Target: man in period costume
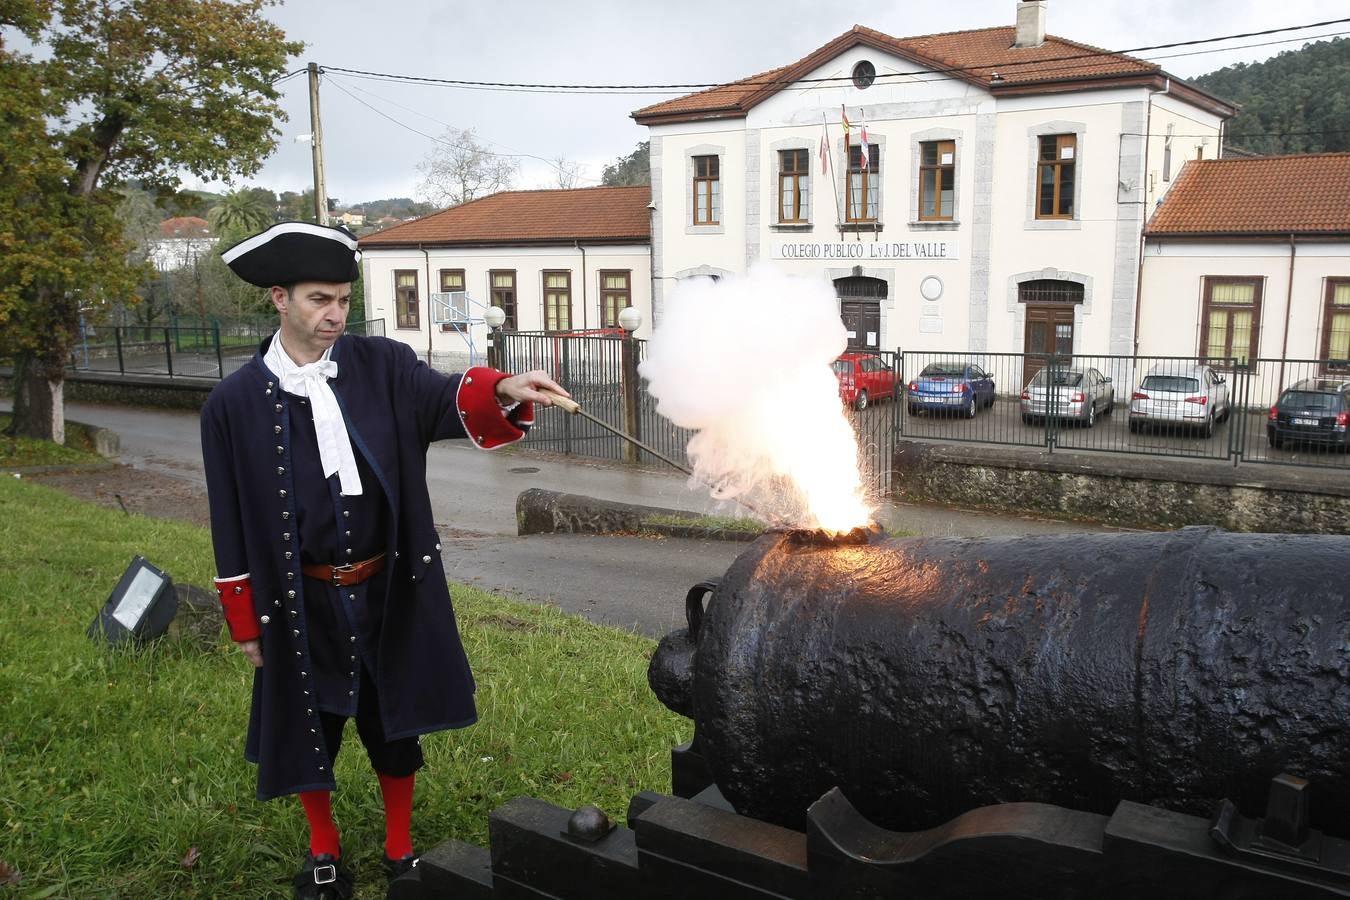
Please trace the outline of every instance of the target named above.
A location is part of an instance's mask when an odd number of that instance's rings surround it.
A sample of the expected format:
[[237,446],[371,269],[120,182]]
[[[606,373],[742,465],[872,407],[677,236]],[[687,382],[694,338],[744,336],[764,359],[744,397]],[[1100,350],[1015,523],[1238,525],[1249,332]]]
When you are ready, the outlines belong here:
[[359,275],[357,241],[346,229],[292,222],[278,224],[224,251],[223,259],[243,280],[269,290],[281,324],[248,364],[218,384],[202,410],[201,429],[219,593],[231,635],[256,668],[245,754],[258,765],[259,799],[298,793],[311,830],[309,852],[295,882],[297,897],[348,897],[354,888],[330,809],[334,765],[346,720],[352,717],[379,781],[386,815],[385,866],[392,878],[416,864],[410,831],[414,773],[424,763],[418,736],[475,722],[474,684],[452,612],[426,481],[426,451],[431,441],[466,437],[486,450],[518,440],[533,421],[533,403],[549,404],[548,391],[567,393],[540,371],[511,376],[483,367],[446,377],[419,361],[407,345],[382,338],[344,335],[351,285]]

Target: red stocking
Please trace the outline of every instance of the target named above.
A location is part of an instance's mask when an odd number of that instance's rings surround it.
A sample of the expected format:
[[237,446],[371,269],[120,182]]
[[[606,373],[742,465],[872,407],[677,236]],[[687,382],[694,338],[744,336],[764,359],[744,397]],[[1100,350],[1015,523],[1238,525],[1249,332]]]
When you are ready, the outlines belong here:
[[340,836],[332,817],[331,806],[331,791],[315,791],[300,792],[299,796],[310,826],[310,852],[316,856],[328,854],[336,857],[340,855]]
[[415,774],[397,777],[377,773],[385,808],[386,826],[386,838],[385,851],[389,859],[398,860],[413,854],[413,848],[410,831]]

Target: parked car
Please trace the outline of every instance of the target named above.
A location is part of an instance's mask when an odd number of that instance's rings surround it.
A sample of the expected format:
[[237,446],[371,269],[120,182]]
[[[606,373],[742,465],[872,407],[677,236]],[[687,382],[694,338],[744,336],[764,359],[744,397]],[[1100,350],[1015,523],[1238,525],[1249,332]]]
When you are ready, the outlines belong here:
[[1285,443],[1306,442],[1345,447],[1350,439],[1346,436],[1350,425],[1350,381],[1320,378],[1313,378],[1300,381],[1286,389],[1270,409],[1267,424],[1267,436],[1270,447],[1281,448]]
[[962,361],[931,362],[907,386],[907,406],[910,414],[917,415],[923,411],[958,411],[968,418],[973,418],[979,408],[992,406],[995,399],[995,383],[993,377],[975,363]]
[[1229,389],[1225,379],[1209,366],[1178,361],[1159,363],[1151,367],[1131,396],[1128,428],[1133,432],[1145,424],[1196,427],[1205,438],[1212,435],[1215,423],[1226,420],[1231,412]]
[[840,395],[844,402],[862,411],[871,403],[879,400],[895,398],[898,394],[899,383],[894,369],[874,353],[858,352],[849,352],[842,355],[832,364],[839,382]]
[[1035,419],[1048,417],[1074,419],[1088,427],[1093,427],[1098,416],[1110,415],[1114,407],[1115,393],[1111,378],[1092,367],[1075,367],[1049,366],[1037,372],[1020,394],[1020,408],[1023,421],[1029,424]]

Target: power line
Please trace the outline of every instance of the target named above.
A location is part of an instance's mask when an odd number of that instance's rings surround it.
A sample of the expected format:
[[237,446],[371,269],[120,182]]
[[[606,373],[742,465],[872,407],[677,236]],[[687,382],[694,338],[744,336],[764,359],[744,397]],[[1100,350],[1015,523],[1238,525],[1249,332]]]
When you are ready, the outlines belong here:
[[[584,84],[505,82],[480,81],[395,74],[331,66],[326,70],[370,78],[457,87],[559,92],[612,92],[698,90],[730,87],[777,86],[788,84],[828,83],[853,80],[851,75],[793,79],[774,78],[758,80],[754,77],[733,82],[649,84]],[[1207,44],[1350,23],[1348,17],[1310,23],[1221,36],[1166,43],[1114,51],[1086,51],[1053,57],[1009,61],[1000,65],[1004,71],[1024,66],[1043,66],[1050,63],[1099,58],[1104,55],[1126,55]],[[924,74],[947,74],[992,71],[998,67],[985,64],[931,68]],[[908,77],[901,73],[878,73],[877,78]]]
[[[563,168],[554,161],[532,154],[519,151],[502,143],[480,135],[480,139],[516,152],[502,153],[484,149],[483,153],[490,156],[506,158],[527,158],[542,162],[561,174],[565,174]],[[356,97],[343,87],[335,76],[329,75],[327,80],[354,99],[398,125],[423,136],[449,146],[454,146],[450,142],[428,135],[397,120]],[[390,99],[352,85],[351,88],[372,97],[424,118],[448,128],[458,128],[454,124],[445,122],[416,109],[402,105]],[[597,184],[601,183],[601,179],[578,175],[578,179]]]
[[[352,93],[335,79],[331,77],[327,81],[358,103],[396,125],[439,144],[449,147],[455,147],[453,143],[442,138],[429,134],[391,116]],[[529,158],[545,163],[561,174],[563,170],[557,163],[532,154],[522,153],[499,153],[485,149],[480,152],[488,156],[514,158]],[[578,175],[578,179],[599,184],[601,180]]]
[[1236,50],[1255,48],[1339,37],[1347,35],[1350,31],[1340,31],[1314,35],[1309,35],[1272,41],[1269,41],[1192,51],[1176,54],[1154,55],[1147,57],[1151,59],[1165,59],[1228,52]]
[[302,74],[306,73],[307,69],[299,69],[282,76],[272,81],[272,85],[275,86],[279,85]]
[[[543,87],[521,87],[495,86],[490,83],[459,83],[438,79],[377,73],[357,74],[358,70],[329,67],[323,71],[340,72],[350,78],[380,82],[399,83],[484,92],[593,96],[670,96],[674,89],[651,89],[640,86],[603,89],[598,87],[555,89]],[[1315,41],[1348,35],[1350,30],[1261,42],[1147,57],[1151,60],[1177,58],[1235,51],[1245,49]],[[942,80],[944,73],[993,68],[972,66],[931,69],[913,73],[882,73],[876,77],[883,79],[904,80],[908,84],[931,83]],[[757,82],[750,79],[715,85],[721,87],[761,84],[777,84],[786,91],[806,91],[815,89],[818,82],[851,80],[851,76],[831,76],[827,78]],[[1097,67],[1104,52],[1055,58],[1060,60],[1083,59],[1078,65],[1063,65],[1051,67],[1039,74],[1047,77],[1054,75],[1064,76],[1077,71]],[[1046,60],[1009,63],[1003,70],[1019,65],[1043,64]],[[1227,38],[1211,39],[1219,42]]]

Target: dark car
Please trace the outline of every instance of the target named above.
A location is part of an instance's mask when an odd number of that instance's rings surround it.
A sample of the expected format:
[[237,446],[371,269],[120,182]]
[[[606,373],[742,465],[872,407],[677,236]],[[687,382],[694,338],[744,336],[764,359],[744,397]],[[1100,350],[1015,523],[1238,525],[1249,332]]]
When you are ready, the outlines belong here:
[[898,381],[893,368],[885,363],[877,354],[862,352],[849,352],[840,356],[832,365],[839,382],[840,395],[844,402],[860,410],[865,409],[870,403],[895,397],[897,393]]
[[979,408],[992,406],[995,400],[995,383],[993,377],[974,362],[958,361],[933,362],[924,367],[916,378],[908,383],[907,405],[909,413],[916,415],[925,410],[958,412],[968,418],[973,418]]
[[1313,378],[1300,381],[1286,389],[1270,409],[1267,424],[1267,436],[1270,447],[1281,448],[1287,443],[1303,442],[1345,447],[1348,442],[1347,433],[1350,428],[1350,381],[1320,378]]

